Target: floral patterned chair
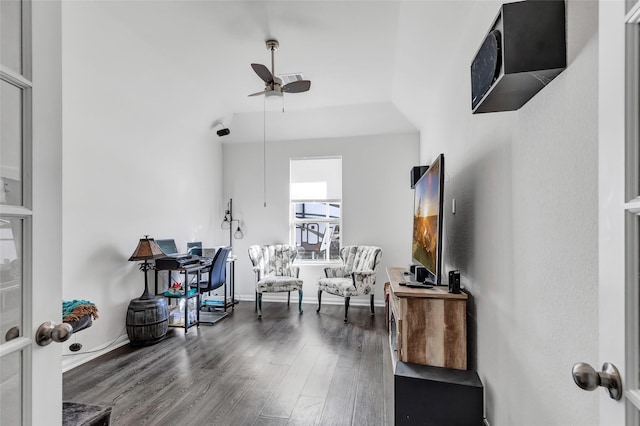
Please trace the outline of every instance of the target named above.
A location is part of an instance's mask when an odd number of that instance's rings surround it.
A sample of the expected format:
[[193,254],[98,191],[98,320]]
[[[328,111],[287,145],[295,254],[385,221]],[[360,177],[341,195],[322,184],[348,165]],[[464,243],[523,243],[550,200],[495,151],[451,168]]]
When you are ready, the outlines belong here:
[[374,316],[374,287],[376,280],[376,273],[375,269],[380,262],[382,255],[382,248],[373,246],[358,246],[354,245],[343,247],[340,252],[340,256],[344,264],[341,268],[329,267],[325,268],[325,272],[326,278],[320,278],[318,285],[318,307],[316,312],[320,312],[321,302],[321,296],[323,291],[345,298],[345,313],[344,322],[348,321],[348,309],[351,296],[370,295],[370,299],[371,315]]
[[288,297],[287,304],[290,305],[290,292],[297,290],[299,301],[299,313],[302,314],[303,281],[298,278],[299,272],[299,267],[292,265],[297,253],[297,248],[290,245],[252,245],[248,250],[250,259],[253,265],[253,269],[256,274],[256,309],[258,313],[258,318],[262,317],[262,294],[266,292],[288,292]]

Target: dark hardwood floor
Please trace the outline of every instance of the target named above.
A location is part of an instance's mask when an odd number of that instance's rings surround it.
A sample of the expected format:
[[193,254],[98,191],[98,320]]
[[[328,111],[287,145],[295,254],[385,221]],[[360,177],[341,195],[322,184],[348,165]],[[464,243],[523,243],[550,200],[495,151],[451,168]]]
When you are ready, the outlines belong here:
[[234,313],[216,324],[190,328],[186,336],[182,329],[170,328],[165,340],[153,346],[136,348],[126,345],[65,373],[63,377],[63,399],[68,401],[112,407],[111,425],[354,425],[393,425],[393,378],[383,308],[376,308],[376,317],[370,318],[368,306],[352,306],[349,313],[350,323],[343,324],[343,306],[323,305],[320,315],[315,312],[316,305],[304,304],[305,313],[299,316],[295,303],[288,308],[285,303],[263,303],[263,320],[257,320],[253,302],[242,302],[237,305]]

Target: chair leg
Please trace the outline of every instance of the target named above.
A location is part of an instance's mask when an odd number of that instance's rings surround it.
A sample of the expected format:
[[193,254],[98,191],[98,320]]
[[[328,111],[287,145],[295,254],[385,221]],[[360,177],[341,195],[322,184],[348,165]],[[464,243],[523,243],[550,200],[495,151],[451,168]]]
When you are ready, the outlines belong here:
[[290,304],[290,293],[292,292],[288,291],[288,298],[287,305],[289,308]]
[[345,297],[345,313],[344,322],[347,323],[348,319],[348,311],[350,299],[350,297]]
[[255,307],[254,310],[257,311],[258,307],[257,303],[258,299],[258,293],[256,290],[255,295],[255,300],[254,298],[255,303]]
[[322,290],[318,290],[318,306],[316,312],[320,312],[321,304],[321,300]]
[[257,306],[258,318],[261,318],[262,312],[262,293],[257,293]]
[[301,314],[303,313],[302,304],[303,293],[302,289],[298,289],[299,307],[299,313]]
[[375,316],[374,307],[374,294],[371,294],[370,296],[370,300],[371,316]]

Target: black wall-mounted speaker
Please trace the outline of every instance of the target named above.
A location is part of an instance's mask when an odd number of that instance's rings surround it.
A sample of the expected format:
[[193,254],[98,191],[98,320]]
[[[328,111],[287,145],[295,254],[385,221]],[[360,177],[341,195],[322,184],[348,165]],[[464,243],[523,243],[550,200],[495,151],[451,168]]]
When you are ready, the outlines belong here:
[[471,105],[473,113],[479,113],[517,110],[549,83],[566,67],[566,35],[565,0],[528,0],[519,2],[503,4],[498,14],[473,59],[471,66]]
[[413,189],[420,178],[428,170],[429,166],[416,166],[411,169],[411,188]]

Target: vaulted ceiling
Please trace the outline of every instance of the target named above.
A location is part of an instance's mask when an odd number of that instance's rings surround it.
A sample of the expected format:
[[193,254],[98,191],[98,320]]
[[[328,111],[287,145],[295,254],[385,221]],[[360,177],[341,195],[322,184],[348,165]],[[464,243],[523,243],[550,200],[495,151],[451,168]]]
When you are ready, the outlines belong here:
[[[112,1],[92,2],[109,21],[108,30],[128,33],[127,40],[134,42],[137,55],[119,59],[125,69],[134,70],[141,64],[158,64],[152,73],[146,73],[140,84],[146,84],[148,80],[162,87],[164,98],[190,106],[212,133],[220,122],[231,129],[231,134],[219,139],[223,142],[243,142],[262,141],[266,130],[270,140],[301,139],[417,131],[421,113],[413,107],[421,102],[429,103],[428,94],[437,90],[437,79],[432,76],[446,57],[446,51],[458,42],[447,31],[473,1],[215,1]],[[271,38],[279,40],[280,46],[275,55],[276,74],[299,73],[312,82],[309,92],[267,98],[247,96],[263,89],[265,83],[251,70],[250,63],[261,63],[271,69],[271,58],[264,41]],[[76,3],[73,7],[80,10],[84,6]],[[89,19],[87,31],[93,26]]]

